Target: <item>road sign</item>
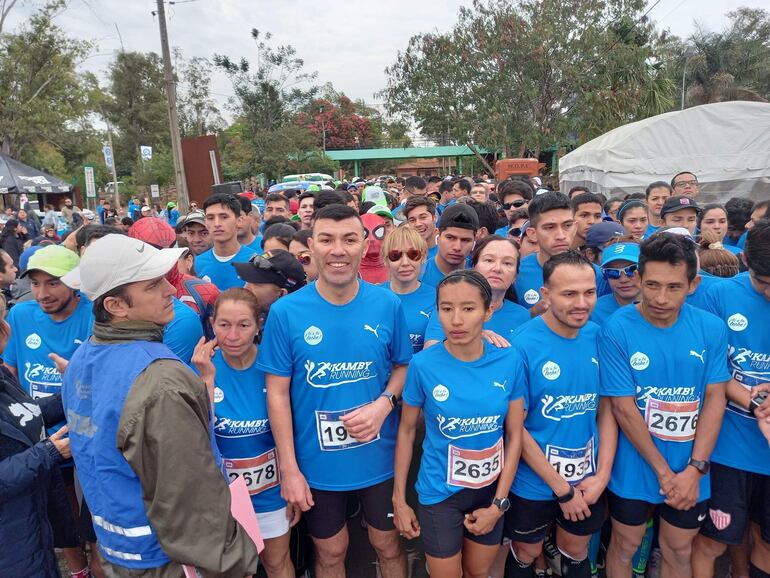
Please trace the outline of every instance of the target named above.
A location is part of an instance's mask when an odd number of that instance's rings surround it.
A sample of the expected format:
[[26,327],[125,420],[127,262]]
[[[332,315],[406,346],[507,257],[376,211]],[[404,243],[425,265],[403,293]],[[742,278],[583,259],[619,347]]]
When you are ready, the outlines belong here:
[[149,187],[151,188],[151,197],[156,198],[160,197],[159,187],[157,184],[153,184]]
[[150,161],[152,158],[152,147],[148,146],[140,146],[140,151],[141,157],[143,161]]
[[113,151],[109,145],[105,144],[103,147],[103,152],[105,163],[108,168],[113,168]]
[[84,168],[86,191],[86,198],[96,198],[96,190],[94,174],[94,167],[87,164]]

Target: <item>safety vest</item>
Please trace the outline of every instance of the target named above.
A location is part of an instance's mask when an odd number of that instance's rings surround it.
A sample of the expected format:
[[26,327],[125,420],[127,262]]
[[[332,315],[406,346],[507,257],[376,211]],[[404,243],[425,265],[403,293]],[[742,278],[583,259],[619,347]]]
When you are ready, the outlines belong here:
[[[143,569],[160,567],[171,562],[158,541],[156,534],[146,514],[140,480],[116,446],[118,425],[125,400],[137,376],[153,362],[160,359],[179,359],[162,343],[146,341],[133,341],[119,344],[99,345],[89,340],[76,351],[71,360],[63,381],[62,394],[71,441],[71,446],[84,496],[89,506],[100,550],[110,563],[127,568]],[[220,465],[219,452],[215,450],[214,455]]]

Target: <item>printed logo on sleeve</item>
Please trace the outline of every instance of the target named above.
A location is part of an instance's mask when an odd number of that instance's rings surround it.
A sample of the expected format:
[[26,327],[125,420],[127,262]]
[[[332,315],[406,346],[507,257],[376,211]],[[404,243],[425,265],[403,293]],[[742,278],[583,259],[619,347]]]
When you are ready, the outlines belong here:
[[304,333],[304,338],[305,342],[309,345],[315,345],[320,344],[323,338],[323,334],[321,329],[312,325],[306,329]]
[[649,366],[650,361],[648,356],[641,352],[636,352],[631,356],[630,361],[629,359],[631,368],[635,370],[640,371],[647,369]]
[[41,337],[36,333],[32,333],[28,335],[25,341],[26,346],[30,349],[36,350],[41,346],[42,342]]
[[744,331],[748,326],[748,320],[745,316],[740,313],[735,313],[728,318],[727,323],[728,327],[732,330],[737,332]]

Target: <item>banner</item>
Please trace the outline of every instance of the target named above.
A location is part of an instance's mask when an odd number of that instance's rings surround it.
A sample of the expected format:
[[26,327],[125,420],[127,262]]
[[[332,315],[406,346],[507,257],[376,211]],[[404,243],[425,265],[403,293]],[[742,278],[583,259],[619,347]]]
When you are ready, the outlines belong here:
[[141,157],[143,161],[150,161],[152,158],[152,147],[148,146],[140,146],[140,151]]
[[103,153],[106,166],[112,170],[114,162],[113,157],[113,151],[109,145],[105,144],[103,147]]
[[151,197],[156,198],[160,197],[159,187],[157,184],[153,184],[149,187],[151,188]]
[[96,188],[94,174],[94,167],[89,165],[85,165],[84,168],[85,179],[86,193],[86,198],[96,198]]

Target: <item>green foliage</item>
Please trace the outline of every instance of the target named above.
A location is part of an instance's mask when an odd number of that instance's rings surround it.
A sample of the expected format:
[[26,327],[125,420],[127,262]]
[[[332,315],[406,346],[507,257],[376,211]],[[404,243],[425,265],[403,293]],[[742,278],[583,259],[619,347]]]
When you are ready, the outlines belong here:
[[195,57],[188,61],[184,61],[178,51],[176,51],[177,60],[181,62],[178,66],[180,72],[181,82],[179,86],[178,107],[178,119],[182,137],[200,136],[215,133],[224,128],[225,124],[216,103],[211,97],[210,89],[212,69],[212,64],[207,58]]

